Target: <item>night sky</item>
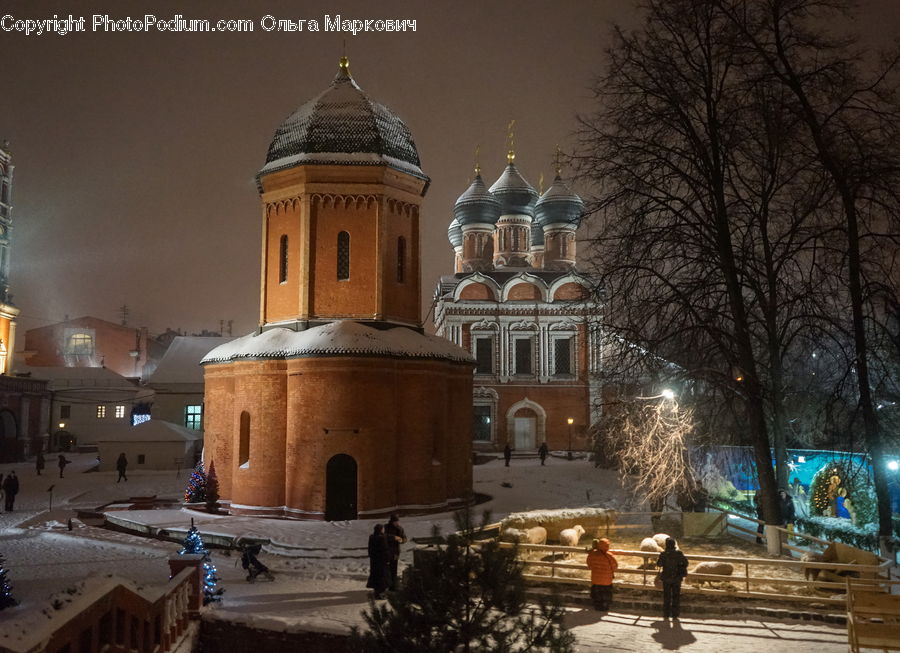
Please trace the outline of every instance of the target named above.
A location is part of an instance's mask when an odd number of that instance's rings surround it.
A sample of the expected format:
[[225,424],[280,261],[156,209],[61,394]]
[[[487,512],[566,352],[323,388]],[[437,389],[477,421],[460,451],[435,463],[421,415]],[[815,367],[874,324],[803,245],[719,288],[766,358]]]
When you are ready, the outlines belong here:
[[[130,308],[129,326],[148,326],[153,334],[170,328],[219,330],[219,319],[233,320],[235,336],[251,331],[258,321],[261,216],[254,178],[277,126],[292,110],[328,86],[336,72],[344,38],[356,82],[374,99],[387,105],[410,126],[425,172],[433,179],[421,216],[423,313],[427,312],[438,276],[452,272],[452,251],[445,236],[453,204],[471,177],[474,147],[480,144],[484,178],[491,185],[504,167],[506,123],[517,120],[517,165],[536,188],[541,171],[550,180],[555,144],[570,147],[576,114],[590,109],[589,83],[601,69],[611,21],[634,21],[632,0],[577,0],[551,2],[436,0],[428,2],[67,2],[0,2],[0,13],[38,20],[57,14],[128,16],[253,19],[254,33],[82,33],[34,36],[0,32],[0,139],[9,139],[16,168],[13,191],[12,293],[21,311],[19,331],[86,314],[118,322],[123,303]],[[344,18],[416,19],[417,32],[368,34],[263,32],[258,21],[265,15],[294,19],[339,14]],[[900,30],[900,4],[894,0],[865,0],[860,6],[857,29],[874,42],[886,45]]]

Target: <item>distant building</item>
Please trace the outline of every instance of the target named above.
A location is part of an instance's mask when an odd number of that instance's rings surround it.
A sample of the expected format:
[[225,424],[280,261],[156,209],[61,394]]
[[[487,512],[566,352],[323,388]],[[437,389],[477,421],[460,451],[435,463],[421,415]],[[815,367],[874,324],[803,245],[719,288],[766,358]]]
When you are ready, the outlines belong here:
[[99,471],[115,471],[118,456],[125,452],[128,463],[127,471],[144,470],[191,469],[194,465],[202,447],[202,437],[199,432],[160,419],[152,419],[135,426],[121,426],[103,435],[97,442],[100,459]]
[[597,309],[590,299],[590,282],[577,271],[575,233],[581,221],[584,202],[565,185],[559,173],[548,190],[541,195],[519,174],[511,149],[505,171],[488,190],[477,167],[475,179],[456,202],[448,234],[455,253],[455,274],[442,277],[436,291],[435,324],[437,333],[469,351],[477,360],[474,381],[474,448],[484,450],[502,450],[507,443],[515,450],[533,451],[546,442],[551,450],[579,450],[589,448],[588,428],[598,416],[600,392],[600,345],[591,320]]
[[9,369],[15,346],[16,320],[20,310],[13,305],[9,284],[9,275],[12,220],[12,187],[14,166],[11,161],[11,154],[8,143],[4,142],[0,147],[0,374],[7,374]]
[[124,326],[94,317],[86,316],[29,330],[25,334],[25,364],[30,367],[104,367],[124,377],[138,379],[145,378],[151,374],[165,351],[165,347],[149,337],[147,329]]
[[174,336],[169,347],[154,371],[146,381],[146,385],[154,391],[152,409],[153,420],[165,420],[199,432],[203,430],[203,402],[204,388],[203,369],[200,364],[203,357],[216,347],[235,339],[230,337],[214,337]]

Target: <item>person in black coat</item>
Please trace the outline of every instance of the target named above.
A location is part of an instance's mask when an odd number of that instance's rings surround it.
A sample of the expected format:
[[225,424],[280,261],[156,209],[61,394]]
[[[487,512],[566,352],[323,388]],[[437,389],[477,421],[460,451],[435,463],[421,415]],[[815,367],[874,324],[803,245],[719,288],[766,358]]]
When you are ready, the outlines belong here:
[[58,459],[59,475],[60,479],[64,477],[64,472],[65,466],[72,461],[67,460],[63,454],[59,454]]
[[126,472],[128,464],[126,455],[123,451],[119,456],[116,463],[116,468],[118,472],[118,476],[117,483],[124,479],[127,482]]
[[783,489],[779,489],[779,497],[781,521],[781,525],[784,527],[793,527],[796,517],[796,512],[793,499],[789,493]]
[[548,455],[548,448],[546,442],[543,442],[540,447],[538,451],[542,466],[543,466]]
[[238,547],[241,552],[241,562],[242,568],[248,572],[247,580],[253,582],[261,574],[270,580],[275,580],[267,566],[262,563],[257,557],[261,551],[261,544],[248,542],[240,540],[237,543]]
[[38,451],[36,456],[35,465],[37,475],[41,475],[41,473],[45,466],[45,460],[42,451]]
[[14,471],[10,471],[2,483],[5,499],[5,510],[11,513],[14,509],[15,498],[19,490],[19,481]]
[[663,611],[665,619],[679,617],[680,607],[680,592],[682,580],[687,574],[688,563],[684,554],[676,548],[676,541],[669,537],[666,541],[666,549],[659,555],[656,565],[660,569],[659,576],[663,586]]
[[398,565],[400,554],[400,545],[408,541],[403,528],[399,522],[399,516],[395,514],[391,514],[388,522],[384,527],[384,531],[388,546],[389,554],[389,586],[392,592],[397,590],[398,570]]
[[382,599],[389,583],[389,561],[390,555],[387,540],[384,533],[384,528],[382,524],[376,524],[373,531],[368,540],[368,554],[370,562],[370,573],[366,587],[373,590],[375,599]]
[[505,462],[505,466],[509,467],[512,454],[512,451],[508,443],[505,446],[503,454]]

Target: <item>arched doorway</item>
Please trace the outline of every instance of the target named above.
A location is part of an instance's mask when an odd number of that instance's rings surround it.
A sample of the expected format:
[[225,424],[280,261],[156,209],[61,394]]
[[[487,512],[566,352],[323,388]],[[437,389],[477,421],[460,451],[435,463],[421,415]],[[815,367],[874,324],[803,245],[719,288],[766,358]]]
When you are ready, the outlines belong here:
[[0,413],[0,462],[14,462],[20,459],[20,455],[17,436],[17,426],[15,417],[9,410],[2,410]]
[[344,520],[355,520],[357,516],[357,464],[353,457],[346,454],[337,454],[328,461],[326,468],[326,502],[325,519],[329,521]]
[[512,406],[507,412],[507,436],[512,447],[518,450],[529,450],[536,449],[545,439],[546,413],[540,405],[528,399],[524,399]]

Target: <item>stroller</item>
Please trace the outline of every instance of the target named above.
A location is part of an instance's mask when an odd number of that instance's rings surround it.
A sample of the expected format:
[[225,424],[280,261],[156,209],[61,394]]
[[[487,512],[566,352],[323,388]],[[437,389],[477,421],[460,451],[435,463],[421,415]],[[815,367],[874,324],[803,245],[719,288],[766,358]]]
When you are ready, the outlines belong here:
[[258,560],[257,556],[261,551],[262,545],[257,543],[255,544],[239,541],[237,544],[241,554],[241,566],[248,572],[247,581],[251,582],[255,582],[258,576],[270,581],[275,579],[267,567]]

